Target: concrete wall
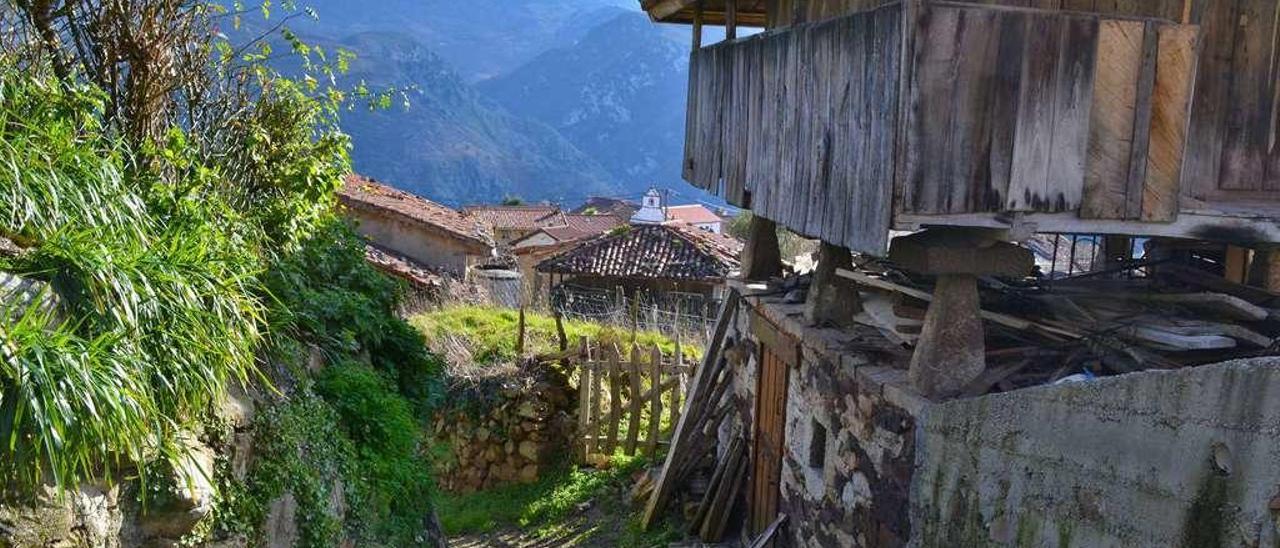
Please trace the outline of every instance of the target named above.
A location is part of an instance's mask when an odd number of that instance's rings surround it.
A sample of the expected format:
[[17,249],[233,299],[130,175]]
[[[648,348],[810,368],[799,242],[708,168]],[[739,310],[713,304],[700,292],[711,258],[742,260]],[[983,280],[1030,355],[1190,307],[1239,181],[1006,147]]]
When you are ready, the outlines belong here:
[[355,209],[350,209],[350,213],[358,222],[357,230],[378,245],[396,251],[431,267],[459,276],[465,274],[468,267],[483,257],[477,245],[468,244],[441,231],[435,230],[405,221],[398,218]]
[[935,405],[925,409],[917,447],[917,471],[911,501],[912,546],[1033,546],[1056,547],[1132,546],[1191,547],[1228,546],[1280,546],[1276,520],[1280,511],[1280,358],[1272,357],[1173,371],[1145,372],[1078,384],[1043,387]]

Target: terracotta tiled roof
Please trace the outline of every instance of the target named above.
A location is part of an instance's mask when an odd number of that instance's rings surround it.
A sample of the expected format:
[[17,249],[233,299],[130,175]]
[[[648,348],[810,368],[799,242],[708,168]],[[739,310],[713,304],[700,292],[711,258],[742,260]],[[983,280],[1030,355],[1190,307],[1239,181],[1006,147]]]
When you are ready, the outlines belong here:
[[539,228],[550,226],[563,226],[565,222],[564,215],[556,205],[532,205],[510,206],[481,205],[464,207],[463,211],[481,221],[491,228],[498,230],[535,230]]
[[366,260],[380,270],[408,281],[418,287],[425,288],[440,287],[442,279],[437,273],[425,265],[399,253],[370,244],[366,248]]
[[597,236],[625,223],[620,219],[611,215],[583,215],[569,214],[564,216],[566,225],[544,227],[516,240],[512,244],[517,245],[521,242],[535,237],[539,234],[545,234],[557,242],[563,242],[574,241]]
[[681,280],[721,280],[738,268],[738,256],[742,246],[736,240],[707,232],[683,223],[668,223],[660,225],[637,225],[599,237],[540,263],[537,268],[540,272],[634,278]]
[[345,178],[343,187],[339,192],[339,199],[347,206],[392,212],[410,221],[438,228],[460,239],[488,246],[492,238],[483,225],[458,211],[418,196],[387,185],[370,178],[352,173]]
[[707,208],[699,204],[671,206],[667,207],[667,214],[669,219],[681,221],[692,224],[722,222],[723,219]]

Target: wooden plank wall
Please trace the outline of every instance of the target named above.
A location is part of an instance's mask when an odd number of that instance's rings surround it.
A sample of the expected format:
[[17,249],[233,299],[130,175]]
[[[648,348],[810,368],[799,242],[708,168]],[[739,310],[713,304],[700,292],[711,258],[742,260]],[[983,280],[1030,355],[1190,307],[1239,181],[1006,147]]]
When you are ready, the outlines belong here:
[[807,236],[819,238],[854,250],[883,254],[890,222],[898,104],[902,9],[896,5],[703,48],[692,53],[685,167],[686,180]]
[[1082,217],[1172,222],[1178,210],[1178,191],[1194,65],[1196,28],[1165,22],[1109,19],[1086,14],[1010,9],[986,9],[950,2],[923,6],[915,22],[917,41],[910,78],[900,211],[933,215],[1012,211],[1057,212],[1081,211]]

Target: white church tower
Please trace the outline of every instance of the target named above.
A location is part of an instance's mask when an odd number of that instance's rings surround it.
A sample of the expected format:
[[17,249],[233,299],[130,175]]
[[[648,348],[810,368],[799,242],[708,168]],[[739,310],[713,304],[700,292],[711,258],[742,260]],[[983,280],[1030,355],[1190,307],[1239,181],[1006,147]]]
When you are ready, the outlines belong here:
[[662,197],[658,190],[654,188],[650,188],[643,197],[641,208],[635,212],[629,221],[633,224],[663,224],[666,220],[666,213],[662,203]]

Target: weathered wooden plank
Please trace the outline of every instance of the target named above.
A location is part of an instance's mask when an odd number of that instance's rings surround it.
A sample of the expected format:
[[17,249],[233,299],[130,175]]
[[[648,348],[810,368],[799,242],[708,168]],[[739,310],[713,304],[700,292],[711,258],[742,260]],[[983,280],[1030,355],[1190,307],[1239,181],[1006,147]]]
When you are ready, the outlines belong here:
[[1002,211],[1008,197],[1012,172],[1014,148],[1017,126],[1017,116],[1025,51],[1024,47],[1028,25],[1026,14],[1009,13],[1001,16],[997,35],[998,47],[994,81],[992,87],[992,123],[989,150],[989,181],[983,193],[979,194],[975,191],[973,211]]
[[908,204],[907,211],[927,214],[944,212],[948,181],[946,175],[940,171],[944,162],[930,160],[946,153],[950,141],[947,131],[955,114],[951,104],[952,87],[949,79],[955,75],[956,65],[962,57],[958,42],[962,10],[951,8],[935,8],[925,5],[917,22],[916,32],[919,37],[916,47],[914,66],[911,83],[911,100],[909,152],[906,165],[908,186],[904,191],[904,198]]
[[607,373],[603,366],[599,350],[590,362],[593,368],[591,397],[592,419],[590,431],[595,438],[595,453],[604,453],[604,438],[601,434],[601,427],[604,420],[602,404],[603,397],[603,387]]
[[1231,86],[1230,99],[1225,106],[1223,155],[1220,188],[1238,190],[1254,190],[1263,188],[1265,159],[1275,131],[1275,120],[1272,116],[1275,100],[1274,48],[1276,39],[1277,7],[1275,0],[1236,0],[1240,6],[1236,22],[1237,26],[1231,63]]
[[663,410],[662,403],[662,390],[660,389],[663,384],[662,352],[655,344],[651,349],[649,375],[650,383],[649,420],[646,450],[647,455],[652,456],[656,454],[657,444],[659,440],[661,419]]
[[766,98],[770,96],[774,85],[776,66],[771,66],[770,59],[774,57],[774,41],[768,36],[762,36],[753,41],[755,50],[751,62],[753,66],[748,91],[749,101],[747,117],[747,154],[744,178],[744,191],[750,195],[750,208],[758,208],[767,201],[768,184],[772,177],[768,171],[769,162],[765,156],[770,147],[766,144],[767,140],[775,138],[776,134]]
[[1022,19],[1016,15],[982,10],[959,10],[960,15],[957,57],[953,74],[949,75],[954,87],[949,97],[952,114],[950,127],[945,128],[946,143],[943,156],[932,160],[941,165],[941,179],[947,188],[942,191],[942,210],[946,212],[974,212],[989,185],[993,116],[994,100],[998,99],[993,88],[996,82],[995,66],[1001,47],[1000,20],[1004,18]]
[[1080,211],[1081,218],[1123,219],[1125,215],[1125,208],[1139,75],[1142,61],[1142,46],[1145,26],[1143,22],[1111,19],[1101,21],[1099,29],[1092,105],[1090,119],[1089,154]]
[[1024,60],[1009,190],[1005,208],[1012,211],[1034,211],[1046,209],[1049,201],[1048,176],[1052,150],[1055,97],[1058,86],[1058,67],[1059,53],[1063,45],[1064,26],[1062,18],[1052,15],[1028,14],[1027,50]]
[[834,152],[831,145],[833,120],[831,102],[831,92],[833,81],[844,68],[834,65],[835,49],[846,45],[838,30],[841,26],[839,21],[829,21],[814,26],[811,30],[812,74],[810,82],[812,94],[809,114],[811,121],[808,136],[812,149],[804,160],[808,162],[807,175],[809,184],[806,208],[801,232],[814,237],[821,237],[823,233],[823,217],[825,213],[825,202],[831,191],[831,165],[834,160]]
[[620,367],[620,351],[615,344],[608,355],[609,412],[609,422],[607,426],[606,441],[603,454],[613,455],[617,447],[623,404],[621,397],[620,388],[622,381]]
[[686,114],[685,119],[682,164],[682,179],[693,184],[693,165],[697,126],[697,105],[698,81],[697,72],[699,63],[696,49],[690,53],[688,62],[689,70],[689,76],[686,93]]
[[[579,370],[579,432],[585,437],[591,434],[591,428],[592,421],[591,394],[593,387],[592,380],[594,369],[588,358],[587,339],[585,336],[581,341],[581,351],[580,356],[583,360]],[[585,460],[591,452],[591,444],[585,441],[582,445],[582,452],[581,457]]]
[[1146,22],[1144,30],[1140,68],[1136,93],[1133,139],[1130,152],[1129,173],[1126,184],[1125,219],[1136,219],[1141,217],[1143,189],[1146,180],[1147,156],[1149,149],[1152,108],[1152,93],[1155,85],[1156,57],[1158,50],[1158,34],[1154,23]]
[[1151,122],[1147,161],[1146,178],[1143,189],[1141,220],[1151,222],[1169,222],[1176,218],[1179,208],[1181,174],[1189,113],[1192,81],[1194,77],[1197,31],[1196,27],[1185,25],[1163,25],[1158,28],[1158,49],[1156,75],[1153,90]]
[[1189,195],[1204,198],[1218,192],[1225,129],[1223,122],[1226,115],[1232,77],[1231,57],[1233,52],[1236,29],[1236,11],[1240,3],[1234,1],[1206,0],[1200,3],[1201,10],[1193,15],[1193,21],[1200,24],[1202,46],[1198,64],[1189,135],[1194,136],[1188,141],[1183,173],[1184,189]]
[[702,364],[696,369],[686,398],[685,409],[673,433],[670,446],[653,492],[646,505],[641,523],[643,528],[648,528],[671,496],[674,485],[682,479],[684,472],[677,465],[682,459],[681,451],[688,451],[684,444],[702,426],[689,418],[695,412],[696,404],[705,404],[706,395],[719,373],[717,365],[723,361],[721,356],[729,326],[736,318],[741,296],[736,289],[731,289],[721,308],[712,337],[706,349]]
[[854,117],[854,106],[861,101],[859,81],[865,56],[860,49],[846,46],[850,43],[856,43],[859,29],[855,18],[849,17],[838,20],[838,27],[835,31],[842,47],[836,47],[832,53],[832,80],[830,90],[831,126],[831,157],[827,198],[824,204],[822,239],[829,241],[842,241],[850,206],[848,195],[852,177],[857,168],[853,159],[852,144],[854,140],[852,133],[856,127]]
[[800,154],[799,123],[805,112],[801,107],[801,59],[804,55],[804,33],[798,30],[782,35],[782,39],[787,40],[786,54],[781,73],[783,91],[779,109],[781,132],[779,146],[779,160],[776,187],[778,191],[773,194],[772,220],[790,226],[792,198],[798,193],[796,173]]
[[1088,143],[1098,31],[1098,20],[1090,17],[1066,17],[1063,22],[1063,46],[1060,52],[1054,112],[1050,161],[1047,177],[1047,208],[1039,210],[1053,212],[1076,211],[1081,203],[1088,151]]
[[640,423],[643,406],[641,399],[642,386],[641,381],[641,376],[643,372],[639,344],[632,344],[631,358],[627,366],[627,376],[630,388],[629,397],[628,424],[624,451],[629,456],[635,455],[639,436]]
[[677,328],[675,332],[674,342],[673,375],[676,377],[677,381],[671,391],[669,399],[670,419],[669,424],[673,427],[679,423],[681,404],[681,394],[685,392],[688,378],[683,363],[683,354],[681,329]]
[[785,220],[779,219],[785,226],[803,235],[807,235],[806,222],[813,172],[811,159],[816,149],[814,126],[816,122],[815,117],[816,90],[815,77],[827,67],[820,67],[814,62],[813,55],[815,39],[814,26],[802,26],[792,31],[800,42],[800,51],[804,53],[797,56],[798,64],[796,72],[797,77],[798,99],[795,105],[797,119],[797,147],[794,152],[797,157],[793,162],[794,176],[788,194],[791,194],[790,207]]
[[855,227],[851,235],[846,227],[845,245],[853,250],[880,255],[886,251],[892,206],[897,134],[897,113],[899,109],[899,86],[900,78],[902,17],[900,10],[884,9],[875,12],[871,21],[872,31],[864,33],[870,46],[865,50],[869,52],[863,64],[864,88],[862,103],[871,106],[869,134],[875,140],[862,148],[865,152],[858,171],[858,189],[850,194],[856,205],[856,216],[845,223],[847,227]]

